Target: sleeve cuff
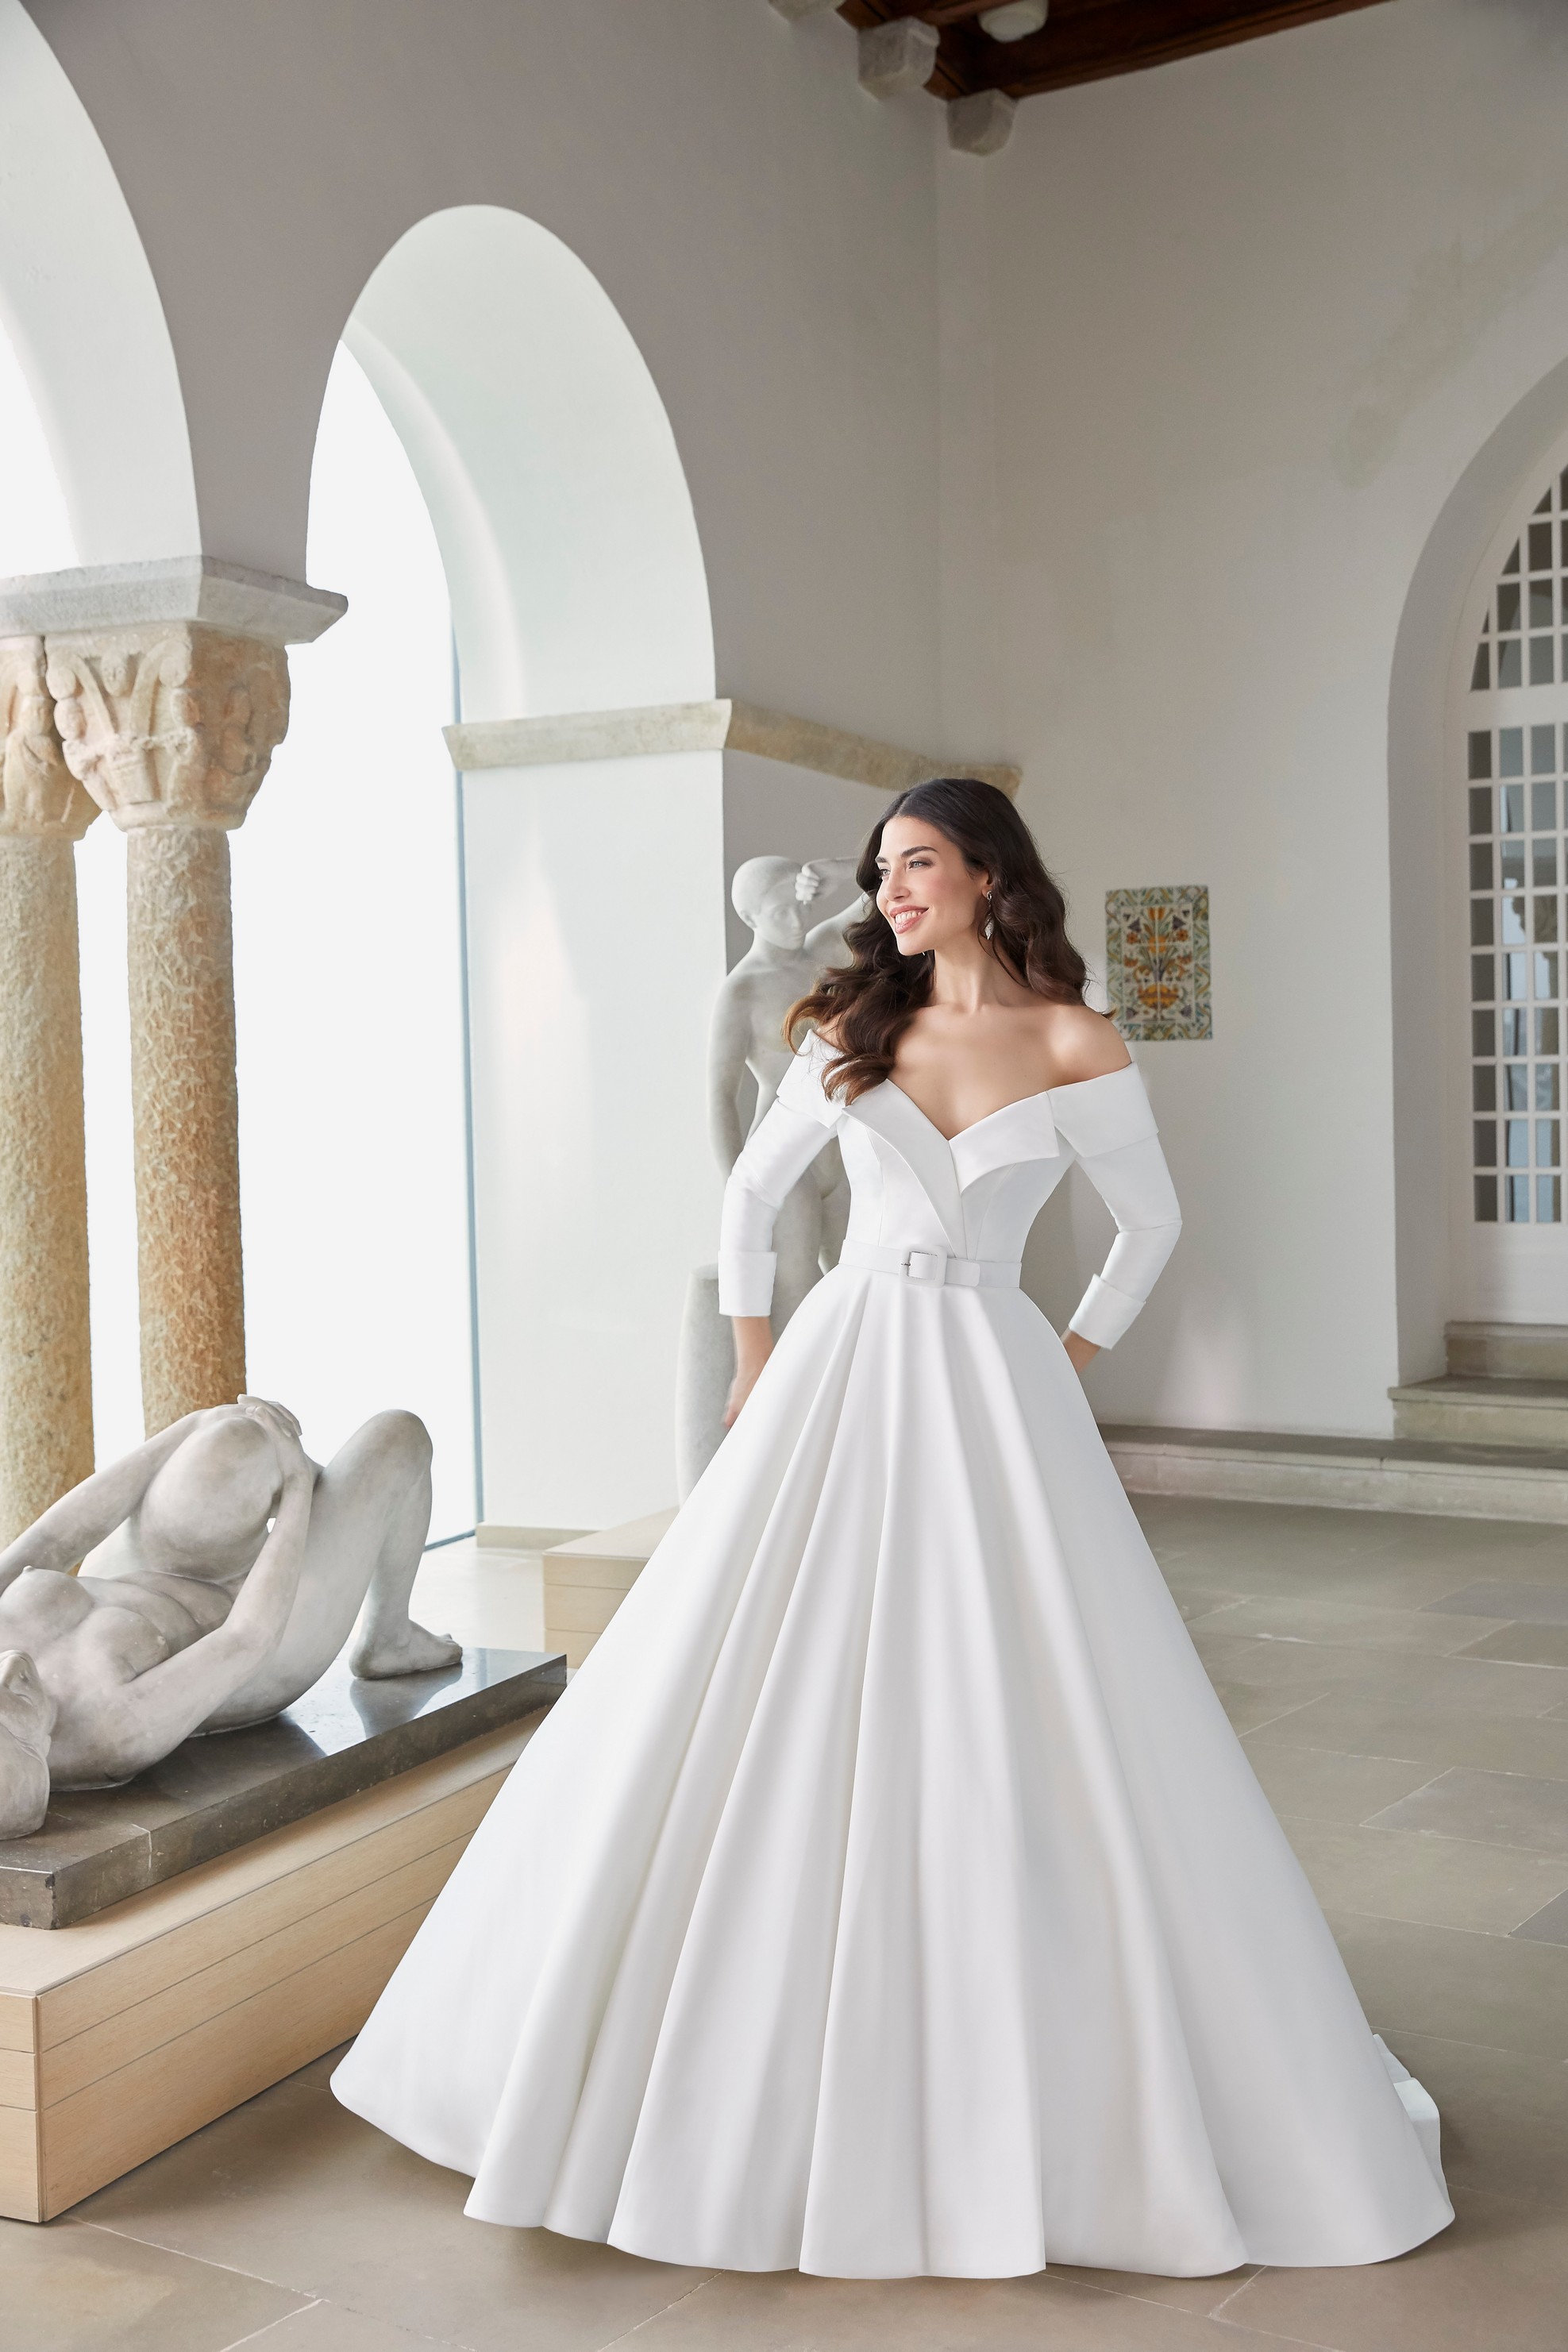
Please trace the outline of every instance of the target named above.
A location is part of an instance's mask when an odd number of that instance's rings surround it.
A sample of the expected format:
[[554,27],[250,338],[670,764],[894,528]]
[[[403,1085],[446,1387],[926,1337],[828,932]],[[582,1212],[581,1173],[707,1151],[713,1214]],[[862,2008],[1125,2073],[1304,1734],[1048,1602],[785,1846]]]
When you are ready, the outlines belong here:
[[721,1315],[731,1318],[765,1317],[770,1312],[777,1262],[776,1253],[720,1251],[718,1261],[718,1305]]
[[1132,1297],[1094,1276],[1068,1328],[1101,1349],[1111,1349],[1124,1336],[1140,1312],[1143,1301]]

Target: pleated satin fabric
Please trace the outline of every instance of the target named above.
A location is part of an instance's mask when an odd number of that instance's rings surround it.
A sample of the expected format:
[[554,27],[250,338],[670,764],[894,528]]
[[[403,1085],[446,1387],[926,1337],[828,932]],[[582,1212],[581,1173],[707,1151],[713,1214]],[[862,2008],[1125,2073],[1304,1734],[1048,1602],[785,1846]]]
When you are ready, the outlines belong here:
[[[1198,1662],[1122,1489],[1061,1342],[1022,1291],[915,1283],[897,1274],[840,1267],[797,1310],[735,1429],[570,1688],[525,1751],[333,2083],[350,2107],[432,2159],[472,2176],[468,2212],[479,2219],[607,2241],[633,2253],[685,2264],[844,2277],[1030,2273],[1051,2263],[1207,2275],[1243,2263],[1355,2264],[1394,2256],[1452,2219],[1314,1900]],[[987,1257],[1022,1238],[1040,1186],[1025,1160],[972,1176],[1012,1173],[1022,1229],[1009,1237],[993,1186]],[[892,1108],[916,1184],[941,1192],[935,1150]]]

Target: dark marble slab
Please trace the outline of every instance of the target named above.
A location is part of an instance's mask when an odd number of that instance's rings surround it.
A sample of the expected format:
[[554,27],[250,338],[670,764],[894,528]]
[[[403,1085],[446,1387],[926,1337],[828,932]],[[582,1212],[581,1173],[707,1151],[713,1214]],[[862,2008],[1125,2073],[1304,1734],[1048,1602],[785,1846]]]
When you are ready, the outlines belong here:
[[65,1927],[553,1703],[566,1685],[564,1656],[469,1648],[459,1667],[371,1682],[353,1677],[341,1659],[291,1709],[260,1727],[193,1738],[137,1780],[111,1790],[56,1792],[44,1825],[29,1838],[0,1842],[0,1923],[39,1928]]

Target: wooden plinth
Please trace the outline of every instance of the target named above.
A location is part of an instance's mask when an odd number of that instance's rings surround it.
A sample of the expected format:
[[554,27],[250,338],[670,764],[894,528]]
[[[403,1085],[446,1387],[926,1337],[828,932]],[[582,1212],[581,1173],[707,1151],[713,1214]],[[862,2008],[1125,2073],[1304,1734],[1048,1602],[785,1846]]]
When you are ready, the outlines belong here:
[[521,1748],[543,1715],[492,1733],[78,1925],[47,1932],[0,1927],[0,2215],[43,2221],[350,2037],[359,2029]]
[[580,1666],[609,1622],[676,1515],[671,1508],[554,1547],[543,1554],[543,1591],[546,1650],[564,1653],[569,1668]]

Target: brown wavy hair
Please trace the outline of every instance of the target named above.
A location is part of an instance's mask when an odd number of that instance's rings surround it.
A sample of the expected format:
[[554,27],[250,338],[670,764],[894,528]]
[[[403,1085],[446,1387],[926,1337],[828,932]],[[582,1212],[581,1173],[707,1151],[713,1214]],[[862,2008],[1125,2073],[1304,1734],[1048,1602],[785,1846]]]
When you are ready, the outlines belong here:
[[896,816],[924,819],[955,845],[971,871],[990,876],[992,935],[984,942],[1013,977],[1047,1000],[1082,1003],[1088,973],[1083,960],[1067,937],[1063,895],[1045,867],[1032,836],[1009,797],[997,786],[969,778],[939,778],[910,787],[891,803],[870,835],[858,862],[856,880],[873,905],[844,935],[853,961],[826,972],[816,987],[791,1007],[785,1022],[785,1039],[792,1047],[805,1024],[831,1029],[841,1048],[824,1078],[826,1089],[850,1102],[892,1076],[899,1039],[930,998],[934,958],[930,950],[904,956],[891,926],[873,903],[882,880],[877,865],[884,826]]

